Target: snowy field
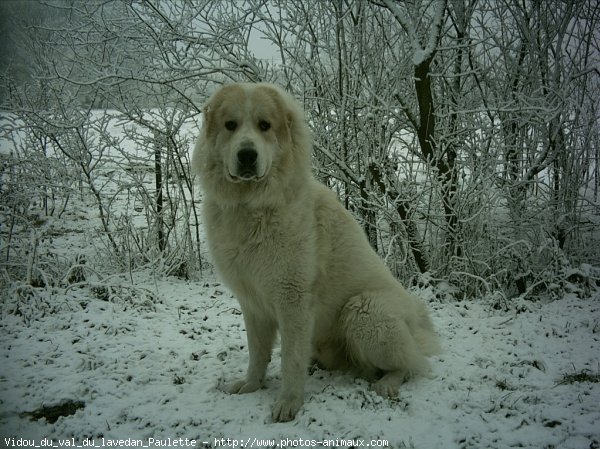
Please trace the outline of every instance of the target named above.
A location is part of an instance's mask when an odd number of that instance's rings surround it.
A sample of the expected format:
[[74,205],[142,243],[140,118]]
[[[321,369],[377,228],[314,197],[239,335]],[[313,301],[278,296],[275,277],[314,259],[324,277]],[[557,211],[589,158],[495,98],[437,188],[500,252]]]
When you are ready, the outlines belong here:
[[[267,389],[237,397],[222,392],[222,386],[244,375],[247,359],[244,325],[237,303],[209,269],[198,283],[155,276],[148,272],[102,278],[90,273],[88,277],[80,284],[57,286],[37,294],[23,289],[13,292],[12,299],[3,305],[1,325],[0,412],[0,434],[3,446],[80,445],[143,444],[150,448],[189,444],[193,447],[303,447],[317,445],[336,447],[384,446],[398,448],[560,448],[587,449],[600,447],[600,293],[596,290],[581,299],[574,294],[549,303],[517,302],[506,305],[487,300],[464,302],[436,297],[431,289],[416,292],[429,303],[444,346],[444,354],[433,359],[433,378],[419,378],[404,385],[398,398],[389,400],[375,395],[366,382],[347,374],[312,369],[306,385],[305,404],[293,423],[272,423],[269,414],[280,384],[278,349],[268,370]],[[83,209],[68,216],[53,244],[64,252],[79,252],[86,243],[85,233],[71,233],[92,209]]]

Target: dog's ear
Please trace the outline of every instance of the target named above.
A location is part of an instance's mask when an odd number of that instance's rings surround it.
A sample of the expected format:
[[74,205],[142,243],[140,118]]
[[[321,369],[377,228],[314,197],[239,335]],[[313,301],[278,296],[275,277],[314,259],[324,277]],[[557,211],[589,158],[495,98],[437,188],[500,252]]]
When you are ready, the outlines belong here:
[[219,99],[214,93],[207,101],[204,106],[202,110],[202,132],[208,140],[214,134],[216,129],[215,125],[216,125],[215,121],[216,119],[215,115],[218,108],[218,103]]
[[294,145],[294,121],[295,123],[294,115],[288,108],[283,115],[284,121],[284,127],[287,139],[289,140],[290,144]]
[[214,95],[207,100],[202,109],[202,122],[199,136],[196,142],[192,156],[192,161],[191,163],[193,171],[198,174],[202,173],[204,167],[208,160],[206,154],[210,146],[211,136],[210,137],[211,122],[213,121],[214,109],[212,102]]
[[293,146],[298,149],[305,152],[311,148],[311,138],[309,129],[307,125],[304,113],[299,103],[289,94],[285,93],[286,97],[286,111],[285,118],[287,127]]
[[204,125],[209,127],[214,124],[215,116],[216,111],[219,109],[219,106],[231,92],[233,88],[233,85],[226,85],[216,90],[206,101],[204,105],[202,110],[203,114],[203,119]]
[[286,121],[286,126],[291,133],[294,120],[294,115],[292,111],[288,110],[287,110],[285,115]]
[[211,120],[211,111],[214,109],[211,103],[211,99],[209,99],[202,109],[203,119],[203,126],[207,126],[210,124]]

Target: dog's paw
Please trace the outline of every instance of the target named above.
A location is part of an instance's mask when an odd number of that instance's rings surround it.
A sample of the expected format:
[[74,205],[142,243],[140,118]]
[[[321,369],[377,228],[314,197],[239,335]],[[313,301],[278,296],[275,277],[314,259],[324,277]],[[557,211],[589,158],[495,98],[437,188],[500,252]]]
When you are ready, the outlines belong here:
[[372,385],[373,390],[379,395],[383,397],[389,398],[398,396],[399,392],[399,388],[405,380],[405,373],[399,371],[395,372],[390,372],[386,374],[379,380]]
[[231,394],[241,394],[250,393],[258,390],[261,386],[260,382],[249,382],[246,380],[242,380],[236,382],[227,388],[227,392]]
[[273,421],[278,422],[285,422],[290,421],[294,419],[297,413],[303,404],[303,399],[301,396],[289,395],[280,395],[280,396],[274,405],[272,409],[272,417]]
[[399,392],[399,388],[397,384],[388,382],[382,379],[378,381],[372,385],[373,390],[379,395],[385,398],[389,398],[398,396]]

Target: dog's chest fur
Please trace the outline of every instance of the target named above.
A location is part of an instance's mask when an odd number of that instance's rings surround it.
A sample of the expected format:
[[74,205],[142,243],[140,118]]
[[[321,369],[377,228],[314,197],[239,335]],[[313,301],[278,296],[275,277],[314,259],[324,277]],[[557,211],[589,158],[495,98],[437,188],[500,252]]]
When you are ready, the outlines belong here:
[[232,207],[222,208],[208,205],[205,214],[209,241],[216,246],[242,252],[268,244],[278,236],[281,220],[278,213],[271,209],[248,209],[244,207]]
[[[216,205],[207,205],[205,212],[207,235],[214,263],[225,278],[245,279],[251,284],[262,284],[273,281],[280,275],[282,270],[294,270],[289,265],[291,261],[300,262],[302,253],[307,254],[306,248],[311,242],[302,242],[303,236],[293,232],[299,226],[293,226],[291,221],[301,220],[301,217],[291,215],[288,210],[280,210],[273,208],[251,209],[241,206],[233,208],[222,208]],[[294,253],[296,257],[290,258],[290,252]]]

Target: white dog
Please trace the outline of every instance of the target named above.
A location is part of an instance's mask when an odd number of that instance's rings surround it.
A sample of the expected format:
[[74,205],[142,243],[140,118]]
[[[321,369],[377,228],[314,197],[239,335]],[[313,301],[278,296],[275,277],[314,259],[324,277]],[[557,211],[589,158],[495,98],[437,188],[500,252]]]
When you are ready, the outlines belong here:
[[246,378],[229,387],[230,393],[250,393],[262,387],[277,331],[281,336],[282,388],[271,413],[275,422],[292,420],[303,403],[305,376],[311,358],[325,369],[354,370],[376,381],[373,388],[383,396],[397,395],[400,384],[410,375],[427,373],[428,367],[426,356],[438,352],[438,341],[425,306],[403,289],[370,246],[362,229],[331,191],[313,179],[310,167],[311,139],[301,108],[293,98],[275,86],[264,84],[229,84],[215,92],[205,105],[201,135],[195,148],[192,164],[200,179],[204,192],[204,216],[209,245],[217,270],[239,301],[246,326],[249,351],[249,363]]

